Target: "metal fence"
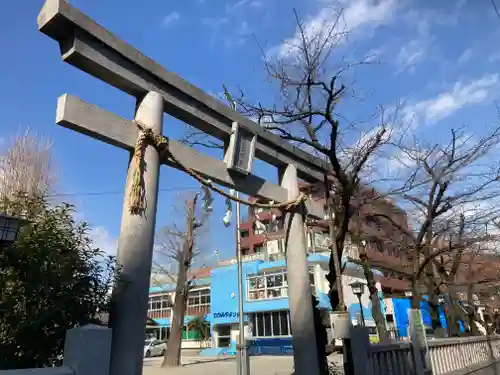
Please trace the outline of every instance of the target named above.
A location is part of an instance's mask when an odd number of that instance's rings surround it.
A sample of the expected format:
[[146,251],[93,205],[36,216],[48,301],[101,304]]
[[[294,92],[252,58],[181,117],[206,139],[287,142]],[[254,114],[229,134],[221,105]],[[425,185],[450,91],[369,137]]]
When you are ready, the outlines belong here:
[[410,374],[414,372],[412,348],[410,343],[404,342],[386,345],[382,344],[376,344],[371,346],[371,355],[369,359],[373,368],[373,375],[379,375],[392,374],[397,375]]

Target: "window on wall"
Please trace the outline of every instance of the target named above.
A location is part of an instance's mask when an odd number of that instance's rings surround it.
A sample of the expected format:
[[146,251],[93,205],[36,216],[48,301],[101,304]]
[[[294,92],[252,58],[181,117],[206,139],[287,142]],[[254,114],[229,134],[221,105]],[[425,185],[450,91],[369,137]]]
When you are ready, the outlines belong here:
[[254,246],[254,253],[263,253],[265,252],[265,248],[264,245],[256,245],[258,246]]
[[251,314],[249,316],[249,321],[253,337],[266,337],[291,336],[289,311],[274,311],[272,312],[262,312]]
[[[249,276],[247,278],[247,300],[257,300],[283,298],[288,297],[288,286],[286,269],[281,269],[275,271],[265,272],[261,274]],[[315,294],[314,274],[312,268],[310,271],[310,281],[313,293]]]
[[210,304],[210,289],[203,289],[201,290],[197,290],[188,292],[187,306],[190,307],[202,307],[209,306]]
[[242,230],[240,233],[241,238],[244,238],[249,237],[249,231],[247,230]]
[[157,311],[166,310],[173,307],[171,296],[170,294],[162,294],[164,295],[153,296],[149,298],[148,306],[148,310],[151,311]]
[[217,329],[217,338],[218,342],[217,347],[230,347],[231,345],[231,330],[230,325],[219,325]]
[[209,311],[210,305],[210,289],[206,288],[204,289],[191,291],[188,293],[186,315],[200,315],[205,314]]

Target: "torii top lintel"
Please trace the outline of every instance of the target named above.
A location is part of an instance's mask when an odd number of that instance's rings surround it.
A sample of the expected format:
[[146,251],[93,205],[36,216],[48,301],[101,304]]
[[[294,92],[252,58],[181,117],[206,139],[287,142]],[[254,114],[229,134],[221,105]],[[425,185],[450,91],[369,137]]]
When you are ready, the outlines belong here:
[[255,150],[256,157],[278,167],[282,167],[292,163],[297,167],[298,177],[309,182],[323,181],[325,171],[331,170],[326,162],[298,148],[283,140],[278,136],[266,130],[248,118],[237,113],[227,106],[163,67],[111,33],[79,10],[73,7],[64,0],[47,0],[38,17],[39,30],[59,42],[62,60],[112,85],[129,94],[139,98],[149,91],[155,91],[163,95],[165,112],[211,135],[226,141],[231,133],[231,124],[235,121],[252,133],[258,135]]

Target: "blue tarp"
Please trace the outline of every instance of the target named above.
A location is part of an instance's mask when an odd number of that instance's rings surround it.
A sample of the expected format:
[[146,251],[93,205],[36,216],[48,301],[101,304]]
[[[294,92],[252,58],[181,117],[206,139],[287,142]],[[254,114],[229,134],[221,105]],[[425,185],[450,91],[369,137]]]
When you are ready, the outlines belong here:
[[[411,300],[404,298],[393,298],[394,317],[396,322],[396,327],[400,336],[402,337],[406,337],[408,333],[408,328],[409,322],[408,311],[411,307]],[[427,301],[422,301],[420,305],[420,309],[422,313],[423,322],[426,327],[431,327],[431,320],[430,307]],[[439,307],[439,315],[442,328],[447,328],[447,324],[445,315],[443,310]]]

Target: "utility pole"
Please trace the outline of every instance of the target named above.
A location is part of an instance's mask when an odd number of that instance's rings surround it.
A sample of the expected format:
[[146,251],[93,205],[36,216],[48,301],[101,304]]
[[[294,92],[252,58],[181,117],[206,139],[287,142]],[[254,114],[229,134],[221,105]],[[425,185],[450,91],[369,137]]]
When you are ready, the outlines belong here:
[[195,209],[198,195],[195,195],[193,199],[189,200],[187,204],[187,212],[186,233],[179,259],[179,268],[176,288],[172,321],[171,333],[163,362],[161,367],[175,367],[180,365],[182,334],[184,323],[188,290],[187,279],[187,274],[189,270],[193,253],[195,225],[196,227],[195,216]]

